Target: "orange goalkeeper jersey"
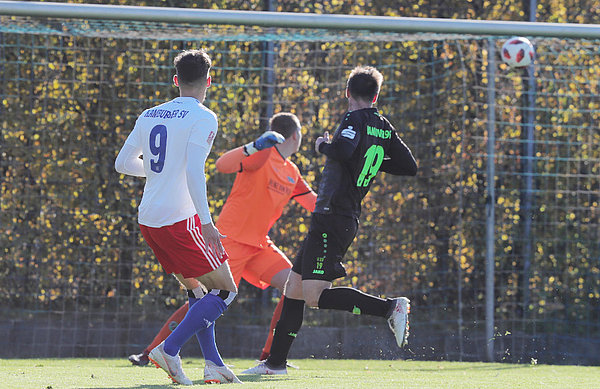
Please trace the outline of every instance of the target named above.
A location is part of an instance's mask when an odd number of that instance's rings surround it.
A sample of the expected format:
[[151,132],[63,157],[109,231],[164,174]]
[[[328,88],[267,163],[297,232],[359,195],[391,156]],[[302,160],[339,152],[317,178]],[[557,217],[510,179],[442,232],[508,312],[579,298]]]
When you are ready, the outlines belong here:
[[284,159],[277,149],[273,147],[260,151],[248,157],[243,154],[243,148],[239,147],[222,155],[217,161],[217,169],[224,173],[237,173],[232,189],[217,220],[217,227],[221,233],[238,242],[257,247],[266,247],[269,239],[268,233],[275,222],[281,215],[286,204],[293,198],[305,208],[312,212],[315,206],[316,195],[301,176],[298,167],[288,159]]

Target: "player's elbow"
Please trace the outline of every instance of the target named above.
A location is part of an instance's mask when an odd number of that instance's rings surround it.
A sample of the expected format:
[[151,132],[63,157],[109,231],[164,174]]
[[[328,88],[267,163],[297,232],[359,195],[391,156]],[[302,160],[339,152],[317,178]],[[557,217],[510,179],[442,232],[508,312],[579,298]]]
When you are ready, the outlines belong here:
[[227,161],[226,158],[221,157],[219,158],[218,158],[215,164],[216,170],[221,173],[225,174],[229,174],[234,173],[242,169],[236,166],[232,166],[232,164]]
[[115,160],[114,167],[117,172],[123,174],[125,174],[125,164],[122,157],[121,159],[120,157],[120,153]]
[[215,166],[217,171],[221,173],[228,173],[225,165],[223,162],[222,158],[218,158],[215,164]]
[[418,168],[417,165],[416,161],[412,161],[414,162],[408,166],[406,175],[411,176],[416,176]]

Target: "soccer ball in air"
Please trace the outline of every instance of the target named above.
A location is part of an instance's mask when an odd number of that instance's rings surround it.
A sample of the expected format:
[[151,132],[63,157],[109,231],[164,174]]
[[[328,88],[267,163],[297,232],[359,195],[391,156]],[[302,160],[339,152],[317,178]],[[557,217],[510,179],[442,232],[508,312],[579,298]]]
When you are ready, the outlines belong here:
[[531,43],[527,38],[521,37],[513,37],[505,42],[502,47],[502,60],[511,67],[524,67],[530,65],[534,59],[534,49]]

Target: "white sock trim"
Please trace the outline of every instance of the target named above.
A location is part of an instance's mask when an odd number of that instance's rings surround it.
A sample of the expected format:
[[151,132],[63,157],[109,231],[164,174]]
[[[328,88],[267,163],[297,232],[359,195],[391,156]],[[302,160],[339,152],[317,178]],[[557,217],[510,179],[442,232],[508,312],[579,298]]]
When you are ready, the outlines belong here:
[[210,289],[209,293],[217,296],[223,299],[227,306],[229,306],[233,301],[237,295],[237,293],[229,291],[217,289]]
[[206,294],[204,290],[201,286],[195,287],[197,288],[192,289],[192,292],[196,298],[201,298]]

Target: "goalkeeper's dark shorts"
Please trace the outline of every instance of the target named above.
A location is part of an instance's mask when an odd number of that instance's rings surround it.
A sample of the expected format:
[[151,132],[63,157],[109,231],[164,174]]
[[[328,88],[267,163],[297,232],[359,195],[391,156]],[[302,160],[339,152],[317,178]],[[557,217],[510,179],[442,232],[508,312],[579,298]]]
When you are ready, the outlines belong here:
[[356,236],[358,225],[358,220],[350,216],[327,214],[313,213],[309,230],[296,257],[292,270],[301,275],[303,280],[309,279],[330,281],[346,276],[345,268],[341,262],[348,248]]

